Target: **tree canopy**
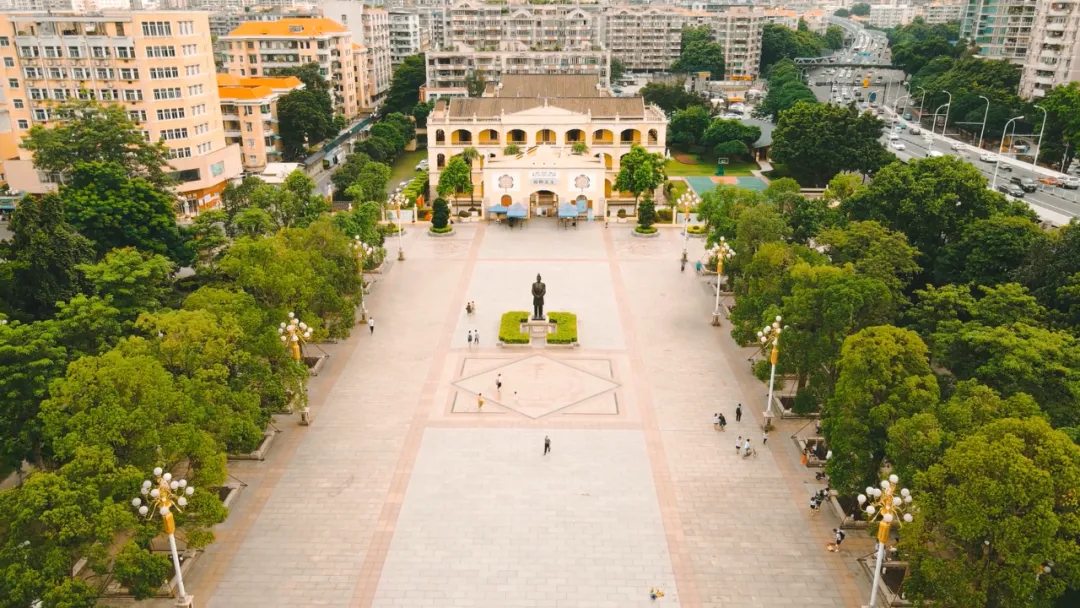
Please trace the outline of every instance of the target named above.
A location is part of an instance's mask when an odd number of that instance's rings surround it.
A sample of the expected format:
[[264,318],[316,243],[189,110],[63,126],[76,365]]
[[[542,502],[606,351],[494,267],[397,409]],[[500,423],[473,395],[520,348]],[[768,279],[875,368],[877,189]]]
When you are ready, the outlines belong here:
[[652,192],[663,184],[666,177],[664,156],[659,153],[649,153],[641,146],[633,145],[630,152],[623,156],[621,160],[620,169],[616,177],[614,188],[620,191],[633,193],[636,200],[643,194]]
[[420,101],[419,94],[420,87],[426,83],[426,70],[424,54],[417,54],[406,57],[394,70],[389,89],[383,103],[380,113],[387,114],[397,112],[410,114]]
[[828,104],[797,102],[793,107],[780,113],[780,118],[773,132],[772,158],[777,162],[785,163],[792,174],[802,184],[808,186],[825,186],[836,175],[842,172],[853,171],[865,174],[873,174],[893,160],[893,156],[880,144],[884,123],[869,113],[861,113],[852,106],[845,107]]
[[700,106],[709,107],[709,101],[702,95],[689,91],[680,83],[667,84],[654,82],[650,82],[643,87],[640,92],[645,102],[656,105],[668,114],[672,114],[678,110],[683,110],[691,106]]

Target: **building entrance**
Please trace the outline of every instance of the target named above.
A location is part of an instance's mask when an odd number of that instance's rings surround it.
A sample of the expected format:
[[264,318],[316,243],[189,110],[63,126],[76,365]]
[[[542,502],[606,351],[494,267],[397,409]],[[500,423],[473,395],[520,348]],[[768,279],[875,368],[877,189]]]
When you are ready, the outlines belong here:
[[530,213],[531,217],[557,217],[559,198],[557,194],[547,190],[541,190],[530,194]]

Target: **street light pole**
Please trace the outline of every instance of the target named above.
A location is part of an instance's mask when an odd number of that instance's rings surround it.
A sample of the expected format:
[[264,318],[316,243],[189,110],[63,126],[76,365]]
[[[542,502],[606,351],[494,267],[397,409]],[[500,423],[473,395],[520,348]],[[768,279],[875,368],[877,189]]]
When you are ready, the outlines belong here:
[[360,236],[356,236],[352,246],[356,252],[359,262],[360,278],[361,322],[366,322],[367,320],[365,285],[364,284],[366,259],[376,250],[360,240]]
[[717,276],[716,297],[712,323],[713,326],[720,326],[720,286],[724,260],[734,256],[734,251],[727,243],[724,237],[720,237],[719,243],[708,252],[717,257]]
[[770,358],[771,368],[769,386],[767,401],[765,412],[765,428],[769,429],[772,415],[771,408],[773,402],[774,388],[774,384],[779,352],[779,341],[782,330],[781,323],[782,317],[777,315],[773,323],[765,328],[757,334],[763,348],[767,348],[771,346]]
[[175,540],[175,521],[171,509],[179,511],[188,504],[188,497],[194,493],[194,489],[185,479],[175,480],[169,472],[164,472],[160,466],[153,470],[153,474],[156,478],[156,484],[147,479],[143,481],[139,492],[146,498],[147,504],[143,504],[143,499],[136,497],[130,502],[138,511],[139,515],[149,520],[153,518],[155,512],[161,515],[164,531],[168,537],[173,564],[176,575],[178,591],[176,606],[193,606],[194,596],[187,596],[182,577],[182,572]]
[[684,219],[683,223],[684,233],[684,246],[682,254],[682,262],[685,263],[688,259],[688,232],[689,212],[690,206],[696,204],[697,200],[696,195],[690,192],[686,192],[678,199],[677,204],[683,208],[684,212]]
[[899,118],[898,108],[900,100],[904,99],[908,99],[912,96],[909,94],[897,97],[894,101],[894,114]]
[[281,322],[278,331],[280,338],[283,343],[290,351],[292,358],[297,361],[301,361],[302,357],[302,346],[312,335],[312,328],[305,323],[298,320],[294,312],[288,312],[289,323]]
[[987,105],[984,114],[984,118],[981,129],[978,147],[981,149],[983,142],[983,137],[987,123],[988,113],[990,105],[990,101],[987,97],[980,95],[979,98],[984,99]]
[[1039,138],[1036,147],[1036,149],[1032,163],[1032,171],[1034,172],[1037,166],[1037,162],[1041,148],[1041,144],[1048,116],[1045,108],[1039,105],[1033,106],[1043,112],[1043,121],[1040,130]]
[[946,134],[948,119],[951,108],[952,96],[950,92],[942,90],[949,96],[949,100],[945,106],[946,108],[945,120],[943,124],[943,128],[942,135],[946,137]]
[[911,493],[905,488],[899,489],[899,497],[896,493],[899,479],[895,474],[880,482],[880,488],[866,487],[866,495],[860,494],[857,498],[860,508],[864,503],[871,502],[863,510],[871,523],[878,519],[878,528],[877,539],[878,543],[876,561],[870,599],[867,608],[876,606],[878,588],[880,584],[885,548],[889,539],[891,528],[894,521],[899,525],[913,522],[912,514],[905,512],[911,507],[912,498]]
[[404,201],[404,195],[400,193],[394,196],[394,201],[396,205],[398,220],[399,245],[398,260],[401,261],[405,261],[405,257],[403,249],[403,235],[402,212],[402,205]]
[[[995,158],[995,167],[992,182],[992,189],[996,188],[996,179],[1001,159],[999,158],[1001,154],[1000,145]],[[1010,124],[1017,120],[1025,118],[1023,116],[1016,116],[1018,117],[1011,118],[1005,125],[1003,132],[1001,143],[1003,144]]]
[[922,116],[926,93],[926,89],[920,86],[917,86],[916,89],[920,89],[923,91],[920,102],[919,111],[919,120],[921,125],[921,120]]

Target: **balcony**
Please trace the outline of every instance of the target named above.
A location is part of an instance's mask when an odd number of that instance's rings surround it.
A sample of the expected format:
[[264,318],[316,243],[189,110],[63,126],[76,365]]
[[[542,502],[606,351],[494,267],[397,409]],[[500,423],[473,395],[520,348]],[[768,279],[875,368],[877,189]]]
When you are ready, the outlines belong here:
[[1056,84],[1056,79],[1052,76],[1035,76],[1034,81],[1039,84],[1052,85]]

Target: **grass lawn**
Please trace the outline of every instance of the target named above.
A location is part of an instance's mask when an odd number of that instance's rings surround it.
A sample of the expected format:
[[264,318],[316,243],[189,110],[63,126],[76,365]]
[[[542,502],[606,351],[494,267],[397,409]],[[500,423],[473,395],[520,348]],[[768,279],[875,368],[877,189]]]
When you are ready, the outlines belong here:
[[415,151],[409,152],[405,152],[392,163],[391,168],[391,175],[387,185],[388,193],[392,193],[397,186],[403,181],[416,175],[415,166],[421,160],[427,157],[427,148],[419,148]]
[[[681,160],[673,158],[668,160],[666,164],[667,176],[710,176],[715,175],[716,169],[715,159],[709,159],[702,161],[698,158],[680,154]],[[725,176],[752,176],[751,170],[760,169],[756,162],[733,161],[725,166]],[[681,161],[693,160],[693,164]]]
[[671,192],[669,196],[671,200],[676,200],[688,190],[688,186],[686,182],[681,180],[669,180],[668,183],[672,184]]

